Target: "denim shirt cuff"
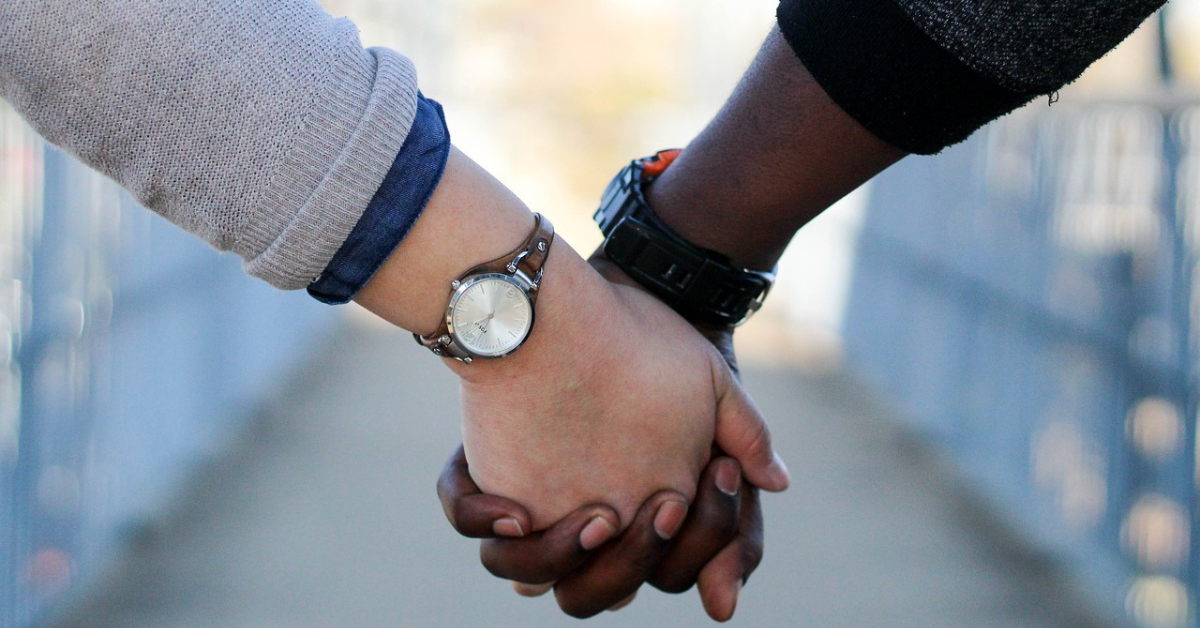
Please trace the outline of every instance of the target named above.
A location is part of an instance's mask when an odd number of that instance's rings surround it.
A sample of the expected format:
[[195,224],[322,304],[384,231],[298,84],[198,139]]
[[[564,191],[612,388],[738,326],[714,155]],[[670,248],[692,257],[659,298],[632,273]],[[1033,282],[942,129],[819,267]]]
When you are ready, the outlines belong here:
[[411,229],[427,204],[443,173],[450,149],[450,137],[442,108],[437,102],[418,94],[418,110],[411,129],[386,176],[353,229],[320,276],[306,289],[313,298],[328,304],[341,304],[350,301],[374,275]]

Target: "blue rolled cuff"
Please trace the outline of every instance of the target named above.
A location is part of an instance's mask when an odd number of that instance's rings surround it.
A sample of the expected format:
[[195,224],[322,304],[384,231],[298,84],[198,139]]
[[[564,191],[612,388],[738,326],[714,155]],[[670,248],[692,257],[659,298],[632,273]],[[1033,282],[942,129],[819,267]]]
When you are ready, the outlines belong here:
[[354,228],[322,273],[306,290],[312,297],[327,304],[348,303],[374,275],[411,229],[427,204],[444,171],[450,148],[450,137],[441,105],[419,93],[417,112],[411,129],[386,176]]

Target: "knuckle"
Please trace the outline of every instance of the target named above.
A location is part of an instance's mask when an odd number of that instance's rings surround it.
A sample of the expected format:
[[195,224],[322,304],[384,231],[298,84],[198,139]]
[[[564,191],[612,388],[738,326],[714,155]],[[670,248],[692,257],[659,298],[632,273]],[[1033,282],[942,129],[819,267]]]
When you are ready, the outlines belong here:
[[601,612],[606,606],[590,603],[590,601],[576,598],[568,594],[559,594],[556,589],[556,599],[561,610],[566,614],[577,619],[587,619]]
[[[705,540],[704,547],[710,547],[714,545],[724,546],[736,537],[740,528],[738,498],[728,496],[714,489],[699,504],[694,520],[689,520],[687,524],[690,530],[694,530],[688,538],[700,538]],[[702,548],[696,547],[697,552]]]
[[736,512],[731,512],[728,510],[722,510],[711,514],[714,515],[705,519],[704,526],[708,533],[708,538],[718,539],[727,543],[736,537],[740,527],[740,523],[736,517]]
[[769,429],[764,421],[755,421],[750,423],[747,429],[751,430],[749,441],[749,450],[755,454],[770,455],[771,449],[771,441]]
[[467,535],[470,530],[467,530],[465,522],[470,520],[470,511],[467,505],[464,501],[459,500],[453,503],[452,507],[445,509],[446,514],[452,527],[461,535]]
[[743,571],[743,581],[748,580],[750,575],[755,571],[761,562],[763,555],[763,547],[759,544],[743,544],[741,552]]
[[630,571],[629,576],[625,581],[631,581],[636,580],[640,582],[645,580],[655,569],[658,565],[662,557],[660,553],[656,552],[644,552],[632,556],[630,562]]
[[521,577],[503,557],[497,550],[496,543],[489,541],[485,541],[481,543],[480,552],[480,561],[484,567],[489,573],[498,578],[520,581],[526,581],[526,579]]
[[665,593],[676,594],[684,593],[692,588],[696,582],[696,578],[694,574],[681,575],[679,574],[663,574],[657,576],[650,581],[651,585]]
[[771,435],[765,421],[759,419],[742,421],[734,438],[737,444],[737,453],[734,457],[743,465],[743,471],[768,464],[774,458]]
[[503,565],[498,562],[486,552],[481,552],[480,560],[485,569],[492,575],[498,578],[507,578],[507,575]]

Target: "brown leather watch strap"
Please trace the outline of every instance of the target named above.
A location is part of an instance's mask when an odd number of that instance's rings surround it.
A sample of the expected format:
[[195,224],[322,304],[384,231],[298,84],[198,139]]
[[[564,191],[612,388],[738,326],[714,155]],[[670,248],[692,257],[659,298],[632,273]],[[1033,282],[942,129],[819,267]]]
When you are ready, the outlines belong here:
[[[495,259],[478,265],[463,273],[452,285],[451,294],[468,278],[476,275],[492,273],[515,275],[520,271],[531,284],[529,295],[531,303],[536,303],[543,267],[554,239],[554,227],[549,219],[540,214],[535,214],[535,225],[529,236],[515,249]],[[418,343],[443,357],[460,357],[452,350],[447,319],[444,316],[438,329],[434,334],[424,336],[414,333],[414,337]]]
[[[515,274],[517,269],[522,270],[537,285],[541,270],[549,251],[554,235],[553,224],[541,214],[535,214],[535,226],[528,238],[512,251],[498,258],[481,264],[465,272],[459,277],[460,281],[475,275],[489,273]],[[531,300],[536,301],[536,289],[530,294]]]

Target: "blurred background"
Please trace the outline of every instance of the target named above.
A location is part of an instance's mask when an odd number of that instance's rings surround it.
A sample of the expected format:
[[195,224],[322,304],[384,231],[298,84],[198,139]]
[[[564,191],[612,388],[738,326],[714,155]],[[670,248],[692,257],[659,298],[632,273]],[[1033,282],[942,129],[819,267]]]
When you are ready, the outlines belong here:
[[[1135,626],[1181,628],[1197,625],[1197,439],[1200,276],[1200,0],[1177,0],[1053,101],[1041,99],[934,158],[908,158],[804,228],[787,253],[769,306],[737,334],[748,385],[767,413],[797,481],[788,494],[767,497],[768,556],[748,586],[733,624],[764,626]],[[243,277],[238,260],[217,254],[133,203],[119,188],[44,144],[0,102],[0,628],[40,626],[549,626],[570,624],[549,599],[519,600],[477,566],[474,543],[454,536],[432,495],[436,472],[457,441],[454,380],[401,332],[383,327],[353,307],[330,308]],[[590,217],[603,185],[629,159],[688,142],[723,102],[773,23],[771,0],[325,0],[328,11],[355,20],[366,43],[399,49],[416,61],[424,93],[444,103],[454,142],[554,222],[575,249],[589,252],[600,240]],[[706,623],[696,598],[645,591],[632,608],[592,621],[601,625],[691,626]]]

